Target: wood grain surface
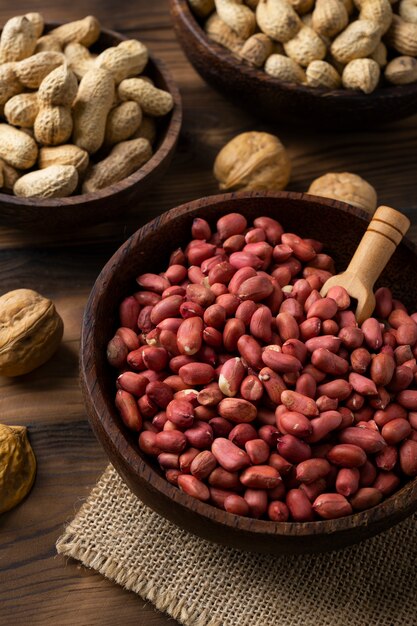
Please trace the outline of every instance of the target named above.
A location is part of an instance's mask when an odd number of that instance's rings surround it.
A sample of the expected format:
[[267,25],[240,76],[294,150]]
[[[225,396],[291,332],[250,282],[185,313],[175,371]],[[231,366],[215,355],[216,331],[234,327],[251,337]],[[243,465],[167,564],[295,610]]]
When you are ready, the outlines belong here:
[[289,127],[284,120],[274,126],[265,124],[236,108],[205,84],[187,62],[172,32],[166,0],[135,0],[74,0],[68,3],[61,0],[0,2],[0,23],[18,13],[41,10],[48,21],[77,19],[89,14],[95,14],[105,26],[143,40],[155,54],[167,63],[182,93],[184,108],[184,125],[176,157],[163,182],[150,192],[139,210],[132,210],[124,219],[78,231],[77,238],[64,232],[50,236],[44,235],[41,223],[37,232],[24,233],[0,227],[0,293],[20,287],[34,288],[54,300],[65,324],[64,342],[55,357],[35,372],[15,380],[0,378],[0,419],[6,423],[27,425],[38,462],[38,476],[30,496],[18,508],[0,517],[0,624],[119,625],[159,626],[175,623],[133,594],[123,590],[102,577],[56,555],[55,542],[65,523],[71,519],[106,465],[106,457],[87,425],[78,380],[78,350],[82,312],[94,280],[107,259],[132,232],[155,215],[186,201],[217,192],[211,172],[214,157],[222,145],[237,133],[253,129],[276,132],[288,148],[294,167],[289,189],[305,191],[313,178],[327,171],[348,170],[362,175],[377,188],[380,203],[406,210],[414,222],[409,235],[417,242],[417,190],[416,170],[417,154],[417,116],[389,126],[367,132],[328,133]]

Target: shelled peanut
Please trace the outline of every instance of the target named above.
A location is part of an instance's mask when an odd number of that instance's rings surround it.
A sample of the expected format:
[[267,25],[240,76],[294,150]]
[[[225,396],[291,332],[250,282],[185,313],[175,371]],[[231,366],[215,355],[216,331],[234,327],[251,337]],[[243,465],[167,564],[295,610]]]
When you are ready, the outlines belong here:
[[141,273],[136,279],[140,289],[120,302],[119,327],[107,346],[107,360],[118,372],[115,404],[125,425],[139,434],[139,449],[158,464],[169,482],[195,498],[236,514],[279,521],[307,521],[338,518],[376,505],[417,475],[417,313],[409,314],[405,306],[384,287],[377,289],[375,314],[358,327],[347,291],[337,286],[325,298],[320,295],[322,285],[335,271],[334,263],[320,242],[286,232],[276,220],[264,216],[256,218],[250,226],[243,214],[231,213],[218,218],[215,231],[203,218],[194,219],[189,244],[172,252],[166,271]]
[[151,158],[156,134],[154,119],[168,114],[174,105],[171,94],[155,87],[150,78],[143,74],[148,62],[148,50],[140,41],[126,40],[117,45],[100,51],[98,55],[88,48],[96,43],[100,35],[100,25],[96,18],[92,16],[60,26],[43,35],[44,21],[39,12],[13,18],[6,23],[0,37],[0,107],[4,123],[0,123],[0,158],[17,172],[12,185],[0,181],[0,189],[25,197],[56,198],[89,191],[97,191],[129,176]]
[[401,0],[398,4],[387,0],[354,0],[348,3],[341,0],[309,0],[298,2],[287,0],[214,0],[210,2],[198,0],[189,0],[190,7],[197,17],[204,22],[203,27],[209,38],[228,49],[242,62],[260,68],[281,82],[289,82],[329,90],[342,88],[371,93],[381,84],[401,85],[417,81],[415,64],[417,53],[417,16],[416,3],[412,0]]

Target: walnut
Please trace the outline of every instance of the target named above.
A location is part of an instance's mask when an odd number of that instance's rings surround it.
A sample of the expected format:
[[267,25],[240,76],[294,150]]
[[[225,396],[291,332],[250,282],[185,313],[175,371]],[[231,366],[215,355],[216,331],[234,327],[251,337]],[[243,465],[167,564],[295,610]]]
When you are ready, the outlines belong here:
[[46,362],[53,354],[59,346],[63,332],[63,323],[55,308],[53,303],[36,292],[28,289],[19,289],[7,293],[0,297],[0,375],[11,376],[18,376],[29,372]]
[[214,174],[219,183],[220,190],[281,190],[285,188],[289,180],[291,171],[291,164],[285,148],[276,136],[262,132],[246,132],[235,137],[223,147],[217,156],[214,165]]
[[334,199],[345,202],[364,210],[372,214],[375,210],[377,205],[377,194],[375,190],[369,183],[359,176],[355,174],[346,172],[340,173],[328,173],[314,180],[308,189],[308,193],[319,196]]
[[22,426],[7,426],[0,423],[0,514],[11,509],[19,503],[27,494],[30,490],[34,481],[36,470],[36,459],[27,437],[27,429]]

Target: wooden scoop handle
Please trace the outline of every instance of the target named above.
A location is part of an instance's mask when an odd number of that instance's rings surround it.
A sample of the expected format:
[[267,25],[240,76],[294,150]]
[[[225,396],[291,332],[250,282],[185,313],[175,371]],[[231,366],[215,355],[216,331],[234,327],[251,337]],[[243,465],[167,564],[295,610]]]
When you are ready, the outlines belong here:
[[400,212],[388,206],[380,206],[375,212],[371,221],[351,260],[346,272],[355,275],[360,279],[364,286],[371,290],[400,242],[410,226],[410,220]]

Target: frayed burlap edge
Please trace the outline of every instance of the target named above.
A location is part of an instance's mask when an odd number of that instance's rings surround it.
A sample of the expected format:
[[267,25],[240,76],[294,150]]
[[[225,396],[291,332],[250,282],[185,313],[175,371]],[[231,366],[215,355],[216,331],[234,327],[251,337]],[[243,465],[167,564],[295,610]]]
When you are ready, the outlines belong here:
[[64,533],[56,542],[57,553],[69,558],[73,558],[79,561],[86,567],[94,570],[128,590],[138,594],[144,599],[153,603],[159,611],[166,613],[182,624],[198,626],[221,626],[221,622],[217,620],[212,620],[207,610],[200,612],[187,610],[185,598],[180,602],[176,594],[162,593],[156,585],[147,582],[145,573],[125,572],[122,564],[116,562],[113,558],[98,554],[98,552],[90,546],[80,544],[79,534],[82,529],[78,520],[93,511],[96,499],[102,491],[102,481],[107,479],[114,471],[113,467],[109,465],[89,495],[87,500],[81,507],[73,521],[66,525]]

